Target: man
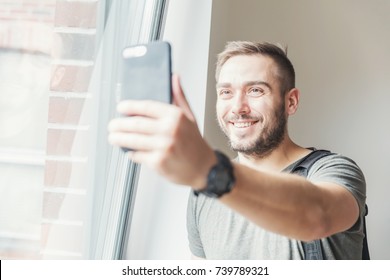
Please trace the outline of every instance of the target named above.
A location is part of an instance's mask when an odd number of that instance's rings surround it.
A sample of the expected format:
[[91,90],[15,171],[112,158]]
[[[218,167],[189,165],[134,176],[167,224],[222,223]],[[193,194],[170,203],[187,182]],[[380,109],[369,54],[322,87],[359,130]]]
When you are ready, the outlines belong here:
[[136,150],[128,155],[136,162],[147,164],[175,183],[192,186],[193,191],[189,199],[187,223],[191,250],[195,257],[214,259],[301,259],[305,258],[302,241],[320,239],[325,259],[361,259],[363,228],[362,222],[365,202],[365,179],[359,168],[352,160],[340,155],[329,155],[317,161],[310,170],[307,179],[289,172],[297,161],[309,154],[311,150],[299,146],[290,139],[287,128],[288,117],[296,112],[299,100],[299,92],[295,85],[295,76],[293,66],[282,49],[270,43],[230,42],[218,58],[216,74],[217,86],[217,117],[220,127],[229,140],[231,148],[238,153],[237,159],[232,162],[219,152],[214,152],[201,136],[197,128],[194,118],[186,101],[177,76],[172,76],[174,105],[168,105],[150,101],[126,101],[119,104],[118,112],[134,117],[113,120],[109,125],[110,134],[109,139],[112,144]]

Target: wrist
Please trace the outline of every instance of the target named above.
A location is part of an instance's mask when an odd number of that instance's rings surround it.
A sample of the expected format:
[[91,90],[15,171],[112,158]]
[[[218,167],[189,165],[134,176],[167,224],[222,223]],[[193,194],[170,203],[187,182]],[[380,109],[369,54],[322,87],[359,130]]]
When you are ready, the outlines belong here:
[[[207,183],[207,179],[209,172],[212,168],[212,167],[216,165],[218,161],[217,157],[214,151],[210,148],[209,152],[208,150],[208,156],[204,155],[202,163],[198,165],[198,170],[197,175],[198,173],[197,179],[191,185],[193,190],[197,192],[201,191],[206,188]],[[206,162],[204,159],[207,158]]]
[[229,158],[218,150],[214,151],[216,161],[209,169],[205,178],[203,188],[194,188],[195,195],[201,193],[209,197],[218,198],[230,192],[234,186],[235,182],[235,178],[232,164]]

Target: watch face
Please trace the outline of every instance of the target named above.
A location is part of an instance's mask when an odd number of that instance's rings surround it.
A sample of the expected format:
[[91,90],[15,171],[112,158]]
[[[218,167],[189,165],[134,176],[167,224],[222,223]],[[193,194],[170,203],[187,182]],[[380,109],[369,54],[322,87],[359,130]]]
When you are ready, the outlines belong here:
[[216,152],[217,157],[219,162],[210,170],[207,180],[207,187],[201,192],[210,197],[220,197],[226,193],[230,192],[234,184],[235,180],[232,166],[229,158],[228,158],[220,152]]
[[209,179],[209,184],[207,192],[209,195],[218,197],[230,191],[231,189],[232,184],[234,180],[232,175],[230,171],[223,166],[220,166],[220,165],[215,167],[212,173],[212,175]]
[[230,177],[227,170],[225,168],[221,168],[216,171],[215,176],[214,180],[215,180],[214,184],[216,187],[217,191],[226,189],[226,187],[229,183]]

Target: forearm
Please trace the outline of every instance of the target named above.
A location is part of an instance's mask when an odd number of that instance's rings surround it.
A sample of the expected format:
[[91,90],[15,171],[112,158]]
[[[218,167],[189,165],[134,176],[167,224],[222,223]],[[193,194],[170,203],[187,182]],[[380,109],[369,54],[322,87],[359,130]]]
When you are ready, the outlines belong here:
[[319,237],[328,232],[327,215],[327,205],[324,201],[327,197],[327,193],[303,178],[296,175],[277,173],[273,173],[257,171],[242,165],[236,164],[235,168],[236,184],[231,193],[222,197],[221,201],[230,207],[243,215],[253,222],[266,229],[293,238],[303,240],[309,240]]

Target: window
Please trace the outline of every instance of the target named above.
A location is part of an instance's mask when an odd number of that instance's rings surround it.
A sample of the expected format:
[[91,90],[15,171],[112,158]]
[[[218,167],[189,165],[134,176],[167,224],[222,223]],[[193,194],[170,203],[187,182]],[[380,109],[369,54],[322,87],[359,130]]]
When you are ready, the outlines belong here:
[[106,128],[108,121],[114,114],[117,91],[118,71],[121,49],[127,45],[157,39],[161,30],[166,1],[116,0],[85,1],[35,0],[2,0],[0,4],[0,174],[0,256],[4,259],[16,258],[41,259],[120,259],[131,219],[128,215],[136,184],[138,167],[127,160],[123,153],[108,146]]
[[37,258],[40,249],[41,223],[41,216],[43,205],[43,183],[45,160],[46,129],[48,108],[48,98],[50,75],[50,43],[51,33],[50,28],[53,24],[54,19],[55,1],[50,1],[1,1],[0,20],[0,179],[0,258]]

